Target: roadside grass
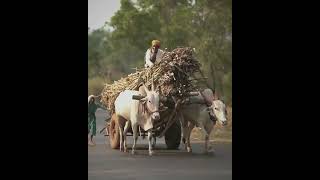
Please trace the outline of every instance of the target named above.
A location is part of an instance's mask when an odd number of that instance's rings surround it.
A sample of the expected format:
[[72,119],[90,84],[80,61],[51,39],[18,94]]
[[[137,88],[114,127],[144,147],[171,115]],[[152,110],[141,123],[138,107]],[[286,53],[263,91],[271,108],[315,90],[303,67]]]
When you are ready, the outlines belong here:
[[95,95],[99,95],[102,91],[104,87],[105,82],[103,78],[99,77],[93,77],[95,78],[88,79],[88,95],[92,95],[91,94]]

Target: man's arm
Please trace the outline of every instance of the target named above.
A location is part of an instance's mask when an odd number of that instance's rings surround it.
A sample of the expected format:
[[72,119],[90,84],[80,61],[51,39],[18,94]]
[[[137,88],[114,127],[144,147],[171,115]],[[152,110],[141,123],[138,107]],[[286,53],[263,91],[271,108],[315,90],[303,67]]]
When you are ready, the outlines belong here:
[[104,110],[108,110],[104,107],[104,105],[100,103],[102,102],[97,102],[99,103],[96,103],[96,105],[99,109],[100,108]]
[[158,56],[157,54],[158,54],[159,47],[155,47],[154,50],[154,51],[150,59],[151,62],[154,63],[155,63],[156,60]]
[[145,56],[145,67],[149,67],[153,66],[154,63],[151,62],[150,59],[151,54],[150,49],[148,49]]

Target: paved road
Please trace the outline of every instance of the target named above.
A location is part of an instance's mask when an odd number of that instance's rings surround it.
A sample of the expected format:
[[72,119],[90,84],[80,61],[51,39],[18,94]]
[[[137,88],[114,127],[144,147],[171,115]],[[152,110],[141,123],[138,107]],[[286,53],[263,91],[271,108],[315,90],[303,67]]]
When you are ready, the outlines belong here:
[[[140,138],[139,137],[137,146],[138,150],[136,155],[132,155],[129,153],[124,153],[110,148],[108,140],[106,142],[103,135],[98,134],[96,138],[97,145],[94,147],[88,147],[88,180],[145,180],[196,180],[205,179],[228,180],[232,179],[232,143],[212,143],[215,153],[213,154],[206,154],[202,153],[203,147],[203,143],[192,142],[193,153],[189,153],[184,150],[182,145],[180,146],[180,150],[166,150],[164,140],[162,139],[158,139],[155,151],[156,154],[152,157],[148,156],[147,145],[147,141]],[[103,126],[103,119],[107,116],[101,111],[97,111],[97,129],[100,130]],[[128,147],[131,147],[132,137],[129,137]]]

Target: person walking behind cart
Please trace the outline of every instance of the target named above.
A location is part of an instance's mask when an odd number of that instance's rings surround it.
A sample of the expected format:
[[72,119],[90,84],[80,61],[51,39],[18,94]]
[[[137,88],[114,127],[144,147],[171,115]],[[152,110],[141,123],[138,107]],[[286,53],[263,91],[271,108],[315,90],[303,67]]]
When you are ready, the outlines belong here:
[[93,146],[95,145],[95,142],[93,141],[93,137],[96,136],[96,118],[95,113],[98,108],[100,108],[105,110],[107,109],[98,103],[95,103],[95,98],[98,96],[90,95],[88,98],[88,145]]

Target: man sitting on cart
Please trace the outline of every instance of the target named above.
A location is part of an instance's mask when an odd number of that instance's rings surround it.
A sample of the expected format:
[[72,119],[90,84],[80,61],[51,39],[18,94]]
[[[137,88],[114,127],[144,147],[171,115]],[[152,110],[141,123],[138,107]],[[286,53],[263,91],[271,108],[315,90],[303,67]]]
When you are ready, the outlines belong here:
[[160,60],[164,52],[160,48],[160,41],[158,40],[153,40],[151,44],[153,45],[146,51],[145,58],[145,68],[148,68],[153,66],[155,62],[161,61]]
[[95,145],[95,142],[93,141],[93,137],[96,136],[96,118],[95,113],[98,108],[100,108],[106,110],[106,108],[101,105],[97,103],[95,103],[95,97],[97,97],[98,96],[90,95],[88,98],[88,145],[93,146]]

